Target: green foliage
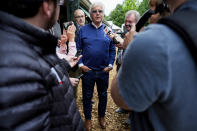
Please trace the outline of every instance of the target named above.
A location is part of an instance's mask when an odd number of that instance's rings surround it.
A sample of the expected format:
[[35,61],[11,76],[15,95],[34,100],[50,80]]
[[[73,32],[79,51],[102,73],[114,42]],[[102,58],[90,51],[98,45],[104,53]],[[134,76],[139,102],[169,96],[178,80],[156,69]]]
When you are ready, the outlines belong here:
[[108,20],[114,21],[113,22],[114,24],[120,27],[121,27],[122,23],[124,23],[124,18],[125,12],[123,10],[122,5],[118,4],[115,9],[111,12],[107,19]]
[[105,15],[104,18],[106,20],[110,19],[108,18],[110,17]]
[[138,10],[139,4],[140,4],[138,0],[124,0],[123,4],[123,8],[124,12],[126,12],[130,10]]
[[109,16],[105,16],[105,19],[109,21],[110,20],[111,22],[112,20],[114,24],[120,27],[121,27],[121,26],[124,22],[125,15],[127,11],[132,10],[137,10],[141,15],[149,8],[148,4],[148,0],[143,0],[140,4],[139,0],[124,0],[123,4],[118,4],[115,9],[111,12]]

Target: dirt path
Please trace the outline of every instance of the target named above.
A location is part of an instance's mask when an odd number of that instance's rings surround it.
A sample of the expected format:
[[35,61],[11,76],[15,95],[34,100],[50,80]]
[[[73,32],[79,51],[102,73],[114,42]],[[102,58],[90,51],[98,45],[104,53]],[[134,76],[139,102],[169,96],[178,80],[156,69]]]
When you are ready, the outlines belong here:
[[[98,105],[98,97],[97,92],[95,87],[93,99],[94,102],[92,112],[92,117],[93,131],[130,131],[130,129],[129,125],[125,124],[125,120],[128,118],[128,114],[119,114],[115,113],[115,110],[118,108],[113,101],[111,97],[110,91],[110,87],[113,76],[116,74],[115,67],[110,73],[109,83],[108,94],[108,102],[106,114],[106,118],[107,126],[105,130],[103,130],[101,129],[99,124],[98,121],[97,109]],[[83,119],[84,121],[84,117],[82,103],[82,94],[81,81],[80,81],[78,89],[78,93],[77,104],[80,112]]]

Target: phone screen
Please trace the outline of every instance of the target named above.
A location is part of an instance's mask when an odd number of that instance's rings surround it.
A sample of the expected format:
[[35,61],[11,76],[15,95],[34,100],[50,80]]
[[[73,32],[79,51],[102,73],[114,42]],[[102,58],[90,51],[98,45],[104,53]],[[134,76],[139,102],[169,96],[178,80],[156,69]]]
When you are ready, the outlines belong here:
[[77,77],[79,79],[84,75],[82,74]]
[[77,57],[81,55],[82,51],[83,50],[77,50],[77,52],[75,56]]

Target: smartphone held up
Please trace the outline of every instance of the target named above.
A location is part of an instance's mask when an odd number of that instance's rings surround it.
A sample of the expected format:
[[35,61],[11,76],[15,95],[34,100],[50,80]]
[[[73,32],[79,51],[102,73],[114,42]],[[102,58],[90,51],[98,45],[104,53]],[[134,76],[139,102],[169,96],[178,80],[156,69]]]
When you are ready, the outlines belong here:
[[74,24],[74,22],[72,21],[67,22],[63,23],[63,27],[66,31],[67,30],[69,26]]
[[75,57],[79,57],[81,55],[82,51],[83,50],[77,50],[76,55],[75,53]]

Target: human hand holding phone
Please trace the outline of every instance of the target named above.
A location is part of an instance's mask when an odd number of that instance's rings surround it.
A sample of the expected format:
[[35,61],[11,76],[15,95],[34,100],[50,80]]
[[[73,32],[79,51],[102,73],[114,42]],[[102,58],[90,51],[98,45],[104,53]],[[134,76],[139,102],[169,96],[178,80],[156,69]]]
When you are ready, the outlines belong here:
[[77,50],[76,55],[75,53],[75,57],[79,57],[81,55],[82,51],[83,50]]
[[72,85],[73,86],[77,86],[79,82],[79,79],[75,78],[70,78],[72,77],[69,78]]
[[69,26],[67,30],[67,34],[69,42],[74,42],[75,40],[75,34],[76,28],[74,24],[73,24]]
[[85,74],[81,74],[77,77],[79,79]]

